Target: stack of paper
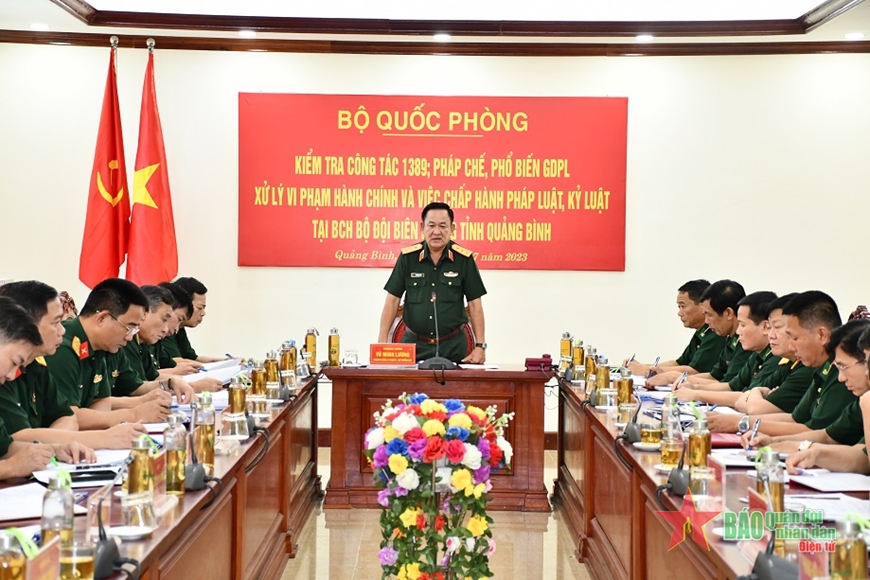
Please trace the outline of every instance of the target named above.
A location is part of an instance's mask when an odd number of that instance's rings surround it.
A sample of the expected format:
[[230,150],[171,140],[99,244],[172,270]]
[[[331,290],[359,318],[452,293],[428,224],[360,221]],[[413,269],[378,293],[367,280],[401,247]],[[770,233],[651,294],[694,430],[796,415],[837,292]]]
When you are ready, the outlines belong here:
[[[3,508],[0,512],[0,521],[9,521],[38,518],[42,516],[43,501],[46,490],[43,486],[37,483],[32,483],[0,489],[0,504]],[[75,514],[83,514],[87,512],[86,508],[75,504],[74,509]]]

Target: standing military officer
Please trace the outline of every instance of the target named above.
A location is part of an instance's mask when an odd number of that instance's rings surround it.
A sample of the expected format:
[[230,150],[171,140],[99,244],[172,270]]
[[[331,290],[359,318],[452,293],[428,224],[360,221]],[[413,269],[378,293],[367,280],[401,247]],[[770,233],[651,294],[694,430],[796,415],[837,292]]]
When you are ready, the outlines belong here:
[[[438,330],[440,337],[439,351],[441,356],[455,362],[484,363],[486,349],[484,316],[481,299],[486,291],[471,251],[456,244],[451,238],[455,231],[454,212],[446,203],[434,202],[427,205],[422,212],[423,242],[404,248],[385,287],[387,295],[381,317],[378,342],[387,342],[389,329],[396,315],[401,297],[405,295],[403,314],[406,330],[401,342],[417,344],[417,359],[426,359],[434,356],[436,342],[434,303],[437,302]],[[477,341],[469,354],[463,327],[469,321],[463,299],[467,300],[471,325]]]

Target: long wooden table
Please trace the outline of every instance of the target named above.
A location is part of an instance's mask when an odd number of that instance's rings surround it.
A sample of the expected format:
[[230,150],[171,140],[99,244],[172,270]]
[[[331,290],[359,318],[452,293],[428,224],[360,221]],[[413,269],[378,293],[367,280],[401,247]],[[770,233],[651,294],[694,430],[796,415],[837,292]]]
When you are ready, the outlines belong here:
[[[245,443],[231,455],[215,457],[215,475],[222,480],[223,490],[211,504],[212,493],[208,491],[188,492],[180,498],[179,505],[159,520],[159,527],[147,540],[122,543],[121,555],[139,560],[143,580],[188,580],[193,578],[224,579],[280,579],[288,559],[296,554],[299,534],[323,491],[316,471],[317,451],[317,383],[313,379],[299,393],[298,398],[272,411],[271,419],[263,425],[269,433],[269,448],[261,462],[255,463],[267,440],[261,434]],[[112,525],[120,525],[121,511],[119,500],[113,497]],[[86,522],[84,517],[76,517],[76,536],[84,539]],[[38,522],[17,522],[25,525]]]
[[[571,387],[563,384],[560,389],[558,472],[553,498],[554,504],[562,510],[578,559],[586,563],[590,576],[603,579],[655,579],[672,577],[677,571],[680,578],[733,578],[750,573],[759,545],[748,542],[724,542],[708,533],[715,523],[706,526],[709,551],[688,538],[668,552],[673,526],[657,513],[662,510],[656,497],[657,486],[667,483],[667,475],[660,474],[653,467],[660,459],[659,453],[642,452],[623,441],[614,442],[620,431],[606,414],[592,407],[586,407]],[[755,485],[746,468],[727,468],[725,480],[726,509],[738,513],[745,505],[738,499],[747,495],[747,488]],[[662,501],[668,511],[679,511],[684,499],[664,491]],[[788,489],[788,496],[796,498],[811,491]]]
[[551,511],[543,478],[544,456],[544,382],[550,377],[541,372],[528,372],[524,370],[477,370],[427,371],[412,369],[347,369],[335,368],[324,371],[332,383],[331,470],[324,504],[324,508],[379,508],[372,478],[372,470],[363,454],[364,434],[373,424],[373,415],[389,398],[396,402],[401,394],[421,392],[440,400],[454,398],[483,409],[494,404],[499,413],[517,412],[505,434],[514,449],[511,471],[494,472],[491,508],[495,509],[525,511]]

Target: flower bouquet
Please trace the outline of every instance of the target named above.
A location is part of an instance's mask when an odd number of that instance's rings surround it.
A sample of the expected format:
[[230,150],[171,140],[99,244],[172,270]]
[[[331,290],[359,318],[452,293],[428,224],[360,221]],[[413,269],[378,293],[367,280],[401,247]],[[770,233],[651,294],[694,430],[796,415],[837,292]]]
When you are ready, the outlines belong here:
[[398,406],[388,401],[379,413],[374,413],[375,425],[365,435],[366,455],[373,467],[375,483],[379,486],[378,501],[384,508],[380,520],[383,537],[379,554],[384,579],[397,576],[399,580],[484,580],[490,577],[489,558],[495,551],[487,508],[491,486],[490,473],[509,466],[513,451],[504,436],[504,430],[514,413],[497,416],[495,406],[483,410],[454,399],[438,402],[423,394],[403,395]]

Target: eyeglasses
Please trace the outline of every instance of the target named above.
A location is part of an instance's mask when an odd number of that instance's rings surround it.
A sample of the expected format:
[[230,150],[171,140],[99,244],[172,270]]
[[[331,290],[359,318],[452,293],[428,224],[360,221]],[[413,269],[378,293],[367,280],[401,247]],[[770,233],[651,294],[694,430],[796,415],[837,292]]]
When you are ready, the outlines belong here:
[[131,338],[140,332],[140,328],[137,326],[129,326],[125,324],[109,312],[105,311],[111,318],[123,327],[124,327],[126,331],[125,336],[129,336]]
[[861,359],[847,365],[834,361],[833,365],[840,371],[844,372],[856,365],[863,364],[865,363],[865,359]]

